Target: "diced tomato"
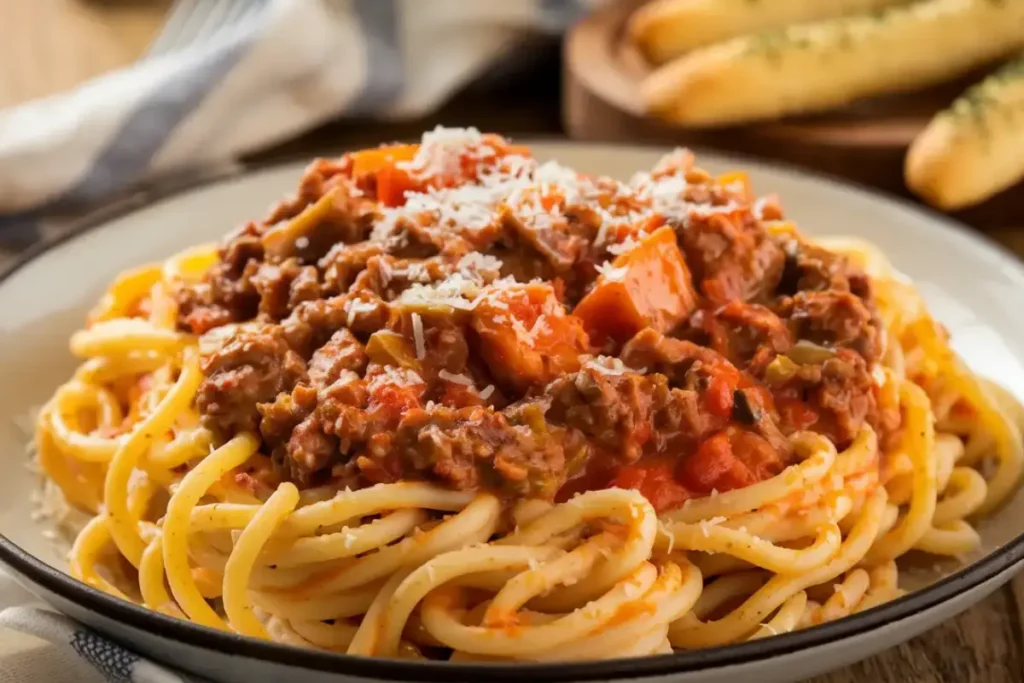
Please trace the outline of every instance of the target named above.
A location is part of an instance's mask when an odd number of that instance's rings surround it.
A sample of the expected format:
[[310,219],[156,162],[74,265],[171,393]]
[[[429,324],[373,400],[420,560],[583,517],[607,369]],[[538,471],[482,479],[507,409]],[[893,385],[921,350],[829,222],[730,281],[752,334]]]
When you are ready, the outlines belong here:
[[409,175],[404,171],[394,166],[382,168],[376,175],[377,191],[377,200],[387,206],[399,206],[405,203],[405,193],[417,187]]
[[610,485],[614,487],[637,490],[650,502],[657,512],[661,512],[679,507],[692,496],[689,490],[675,479],[672,465],[668,462],[656,462],[641,462],[622,468],[613,479]]
[[618,256],[610,266],[619,274],[614,278],[601,276],[596,285],[577,306],[574,313],[583,320],[588,332],[598,344],[609,338],[621,343],[627,340],[645,327],[652,327],[661,332],[668,332],[687,316],[696,305],[696,295],[689,270],[678,246],[672,227],[664,226],[642,240],[639,246]]
[[818,421],[820,415],[803,401],[797,398],[783,397],[776,397],[775,405],[780,417],[781,426],[786,431],[797,431],[806,429]]
[[386,416],[390,420],[397,421],[402,415],[411,410],[422,407],[422,400],[427,386],[422,382],[408,381],[405,375],[395,373],[395,377],[379,377],[384,373],[397,371],[371,363],[366,375],[370,389],[370,410]]
[[767,440],[755,432],[734,427],[729,430],[729,440],[734,456],[741,461],[752,475],[755,483],[776,475],[783,469],[784,464],[780,455]]
[[618,469],[618,457],[601,453],[595,453],[586,459],[566,482],[558,492],[555,498],[556,502],[564,502],[570,499],[575,495],[590,491],[608,488]]
[[711,379],[707,388],[703,394],[705,404],[711,413],[720,417],[730,417],[733,407],[735,385],[731,384],[723,374],[716,374]]
[[677,472],[680,481],[692,490],[705,494],[713,490],[724,491],[748,486],[774,474],[780,465],[780,458],[768,442],[755,433],[735,428],[730,428],[719,432],[704,441],[694,454],[682,461]]
[[416,182],[398,165],[402,162],[412,161],[419,149],[419,145],[394,145],[373,149],[363,150],[352,155],[352,175],[357,185],[364,190],[374,189],[377,200],[388,206],[399,206],[404,203],[406,191],[417,189]]

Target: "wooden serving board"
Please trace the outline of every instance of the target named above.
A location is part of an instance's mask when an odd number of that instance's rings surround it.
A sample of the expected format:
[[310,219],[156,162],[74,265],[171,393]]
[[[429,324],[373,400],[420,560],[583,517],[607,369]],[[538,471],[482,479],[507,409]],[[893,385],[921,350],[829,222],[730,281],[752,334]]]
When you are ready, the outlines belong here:
[[[981,74],[920,92],[868,100],[841,111],[725,129],[707,130],[687,129],[664,124],[644,114],[638,84],[654,67],[626,37],[626,24],[631,13],[642,1],[624,0],[589,16],[570,31],[564,43],[563,115],[566,132],[576,139],[678,145],[718,149],[786,162],[853,181],[905,197],[912,197],[903,181],[903,161],[908,146],[936,112],[940,111]],[[978,206],[953,215],[977,227],[999,227],[1024,224],[1024,182]]]

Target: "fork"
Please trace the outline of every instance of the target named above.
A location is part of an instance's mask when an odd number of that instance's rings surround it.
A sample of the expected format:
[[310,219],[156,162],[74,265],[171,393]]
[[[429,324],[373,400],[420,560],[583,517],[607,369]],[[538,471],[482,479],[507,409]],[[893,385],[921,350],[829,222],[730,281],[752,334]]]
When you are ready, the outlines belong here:
[[224,29],[241,22],[251,15],[260,11],[266,6],[268,0],[175,0],[162,29],[143,57],[149,58],[175,52],[209,39]]

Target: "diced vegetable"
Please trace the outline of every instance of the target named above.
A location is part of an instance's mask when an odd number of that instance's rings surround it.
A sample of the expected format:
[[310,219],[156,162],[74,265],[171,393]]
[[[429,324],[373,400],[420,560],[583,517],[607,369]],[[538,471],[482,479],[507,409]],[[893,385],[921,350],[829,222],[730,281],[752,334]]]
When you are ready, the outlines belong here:
[[411,161],[416,155],[420,145],[395,145],[360,151],[353,155],[353,177],[360,186],[367,184],[367,179],[373,176],[377,200],[388,206],[398,206],[404,203],[406,191],[416,189],[416,184],[406,171],[399,167],[398,163]]
[[579,355],[589,352],[589,341],[580,321],[574,316],[568,315],[558,301],[551,285],[544,283],[532,283],[495,292],[476,305],[473,314],[473,326],[480,337],[482,354],[494,376],[507,386],[521,392],[533,386],[543,385],[560,375],[577,370],[580,366]]
[[675,479],[671,462],[642,462],[627,466],[620,470],[611,482],[611,486],[639,491],[659,513],[679,507],[691,496],[690,492]]
[[376,175],[376,194],[378,201],[387,206],[401,206],[405,201],[406,192],[415,190],[417,186],[406,172],[394,166],[382,168]]
[[723,186],[738,185],[742,190],[741,199],[748,203],[755,199],[751,183],[747,173],[740,171],[735,171],[720,175],[716,180],[719,185]]
[[806,365],[817,365],[835,357],[836,355],[835,351],[806,340],[801,339],[785,354],[789,359],[797,364]]
[[765,372],[765,383],[771,386],[776,386],[784,384],[794,377],[799,372],[799,366],[792,360],[784,355],[778,355],[767,366]]
[[379,330],[370,336],[366,346],[366,354],[371,361],[383,366],[397,366],[421,372],[421,363],[417,360],[415,350],[406,338],[399,334],[390,330]]
[[682,483],[697,492],[707,494],[713,490],[726,491],[751,485],[771,474],[771,468],[779,462],[778,456],[767,441],[756,434],[742,430],[728,429],[717,433],[704,441],[694,454],[684,460],[679,467],[678,476]]
[[326,192],[313,204],[307,207],[296,216],[286,223],[275,225],[264,233],[260,239],[267,254],[283,259],[295,254],[297,248],[297,239],[304,237],[308,239],[319,224],[327,218],[330,213],[336,195],[341,189],[336,187]]
[[675,233],[670,226],[664,226],[642,240],[637,247],[618,256],[611,264],[611,270],[600,276],[596,285],[576,307],[574,314],[583,320],[585,327],[595,342],[602,343],[609,338],[622,343],[645,327],[652,327],[661,332],[669,331],[685,318],[695,307],[696,301],[691,275],[676,241]]
[[359,178],[370,175],[376,174],[385,169],[394,167],[399,162],[412,161],[419,149],[419,144],[395,145],[364,150],[352,154],[353,167],[352,172],[354,178]]
[[806,429],[816,423],[819,418],[819,414],[799,398],[781,397],[775,398],[775,404],[780,417],[780,424],[785,429],[796,431]]

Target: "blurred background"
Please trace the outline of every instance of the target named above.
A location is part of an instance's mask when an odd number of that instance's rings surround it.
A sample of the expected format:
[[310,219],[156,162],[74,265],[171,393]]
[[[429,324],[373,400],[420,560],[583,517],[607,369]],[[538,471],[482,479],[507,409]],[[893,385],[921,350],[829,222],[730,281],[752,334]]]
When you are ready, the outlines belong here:
[[865,184],[955,215],[970,225],[1002,233],[1024,223],[1024,64],[1024,0],[372,0],[0,0],[0,226],[0,239],[21,244],[38,237],[40,220],[70,216],[254,165],[415,137],[437,124],[475,127],[521,138],[553,137],[715,149],[776,160]]

